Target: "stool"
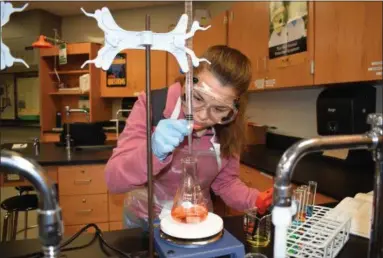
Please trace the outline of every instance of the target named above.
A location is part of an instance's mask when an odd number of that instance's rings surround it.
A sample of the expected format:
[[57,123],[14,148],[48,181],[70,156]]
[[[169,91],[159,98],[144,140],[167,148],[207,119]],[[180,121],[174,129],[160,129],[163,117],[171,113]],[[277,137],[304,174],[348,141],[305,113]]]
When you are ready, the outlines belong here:
[[[2,241],[5,242],[9,240],[15,240],[18,233],[24,231],[24,238],[27,238],[27,230],[34,227],[28,227],[28,212],[32,210],[36,210],[38,207],[38,199],[36,194],[29,194],[29,190],[30,191],[34,190],[33,187],[28,186],[16,187],[19,192],[18,196],[11,197],[3,201],[0,205],[1,209],[5,210],[6,212],[4,219],[2,237]],[[24,229],[17,232],[18,216],[19,212],[25,212],[25,222]],[[28,193],[23,195],[24,192]]]

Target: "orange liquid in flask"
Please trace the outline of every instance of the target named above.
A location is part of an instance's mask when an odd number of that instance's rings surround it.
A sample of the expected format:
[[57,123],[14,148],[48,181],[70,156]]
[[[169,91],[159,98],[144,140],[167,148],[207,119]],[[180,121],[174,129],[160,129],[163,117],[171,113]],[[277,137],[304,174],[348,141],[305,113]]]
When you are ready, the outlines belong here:
[[196,205],[194,206],[189,208],[181,207],[183,206],[174,207],[172,210],[171,214],[173,218],[174,219],[179,222],[191,224],[192,223],[199,223],[203,221],[207,218],[208,213],[208,209],[205,207],[200,205]]
[[196,176],[197,164],[196,158],[190,156],[181,160],[182,165],[183,169],[183,178],[181,184],[177,190],[172,209],[171,214],[174,220],[183,223],[191,224],[199,223],[205,220],[208,215],[208,211],[206,203],[206,199],[204,197],[200,186],[198,180]]

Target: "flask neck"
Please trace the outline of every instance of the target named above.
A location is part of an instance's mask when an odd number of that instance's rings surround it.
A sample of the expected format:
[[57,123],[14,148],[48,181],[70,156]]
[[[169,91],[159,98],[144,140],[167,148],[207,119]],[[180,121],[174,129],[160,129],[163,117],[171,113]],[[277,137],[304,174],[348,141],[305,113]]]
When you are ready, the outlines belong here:
[[197,161],[195,157],[189,156],[181,160],[184,176],[189,176],[195,179],[196,178],[197,166]]

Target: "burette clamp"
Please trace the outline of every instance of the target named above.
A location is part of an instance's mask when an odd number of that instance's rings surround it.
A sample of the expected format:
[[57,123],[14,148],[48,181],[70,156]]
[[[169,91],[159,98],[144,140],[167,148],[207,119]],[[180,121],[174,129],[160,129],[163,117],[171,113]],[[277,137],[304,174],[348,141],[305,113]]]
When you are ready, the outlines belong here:
[[[1,59],[0,64],[0,70],[13,66],[14,63],[20,63],[24,64],[29,69],[29,65],[22,59],[13,57],[9,48],[9,47],[4,44],[3,41],[2,37],[3,33],[0,33],[1,34],[0,43],[0,48],[1,52],[0,55]],[[2,31],[2,27],[8,22],[12,13],[17,12],[21,12],[28,6],[27,2],[23,7],[19,8],[14,8],[12,4],[13,3],[5,3],[1,0],[0,7],[0,11],[1,25],[0,32]]]
[[97,68],[101,68],[104,70],[108,70],[117,54],[125,49],[145,49],[145,45],[150,45],[152,50],[160,50],[169,52],[175,57],[182,71],[186,74],[189,70],[189,67],[187,57],[187,53],[191,58],[191,60],[194,67],[198,67],[200,62],[206,62],[210,63],[206,58],[198,58],[193,51],[186,46],[186,40],[194,36],[195,32],[199,30],[207,30],[211,26],[201,27],[198,21],[194,21],[189,32],[186,32],[188,23],[188,14],[183,14],[175,28],[171,31],[166,33],[157,33],[150,31],[128,31],[119,27],[107,7],[103,7],[102,9],[98,9],[93,13],[87,13],[82,7],[81,9],[84,14],[89,17],[95,18],[99,27],[104,33],[104,46],[99,50],[96,58],[83,63],[82,68],[87,64],[93,63]]

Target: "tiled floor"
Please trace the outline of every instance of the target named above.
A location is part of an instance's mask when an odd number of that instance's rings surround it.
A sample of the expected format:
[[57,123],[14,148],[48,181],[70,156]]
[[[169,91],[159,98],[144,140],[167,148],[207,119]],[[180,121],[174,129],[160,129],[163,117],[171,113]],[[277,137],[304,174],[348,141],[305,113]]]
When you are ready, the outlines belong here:
[[[28,127],[21,128],[19,127],[2,127],[0,130],[0,143],[13,142],[30,142],[33,137],[39,137],[40,132],[40,128]],[[0,202],[1,202],[10,197],[14,196],[18,194],[14,187],[4,187],[0,189]],[[31,211],[28,215],[28,226],[36,225],[37,221],[37,215],[35,211]],[[20,213],[18,220],[18,230],[23,229],[25,220],[24,213]],[[37,238],[38,234],[38,230],[39,229],[35,228],[28,231],[28,238]],[[3,219],[5,214],[5,210],[1,210],[0,223],[0,229],[2,233],[3,227]],[[17,234],[17,239],[24,239],[24,233]]]

